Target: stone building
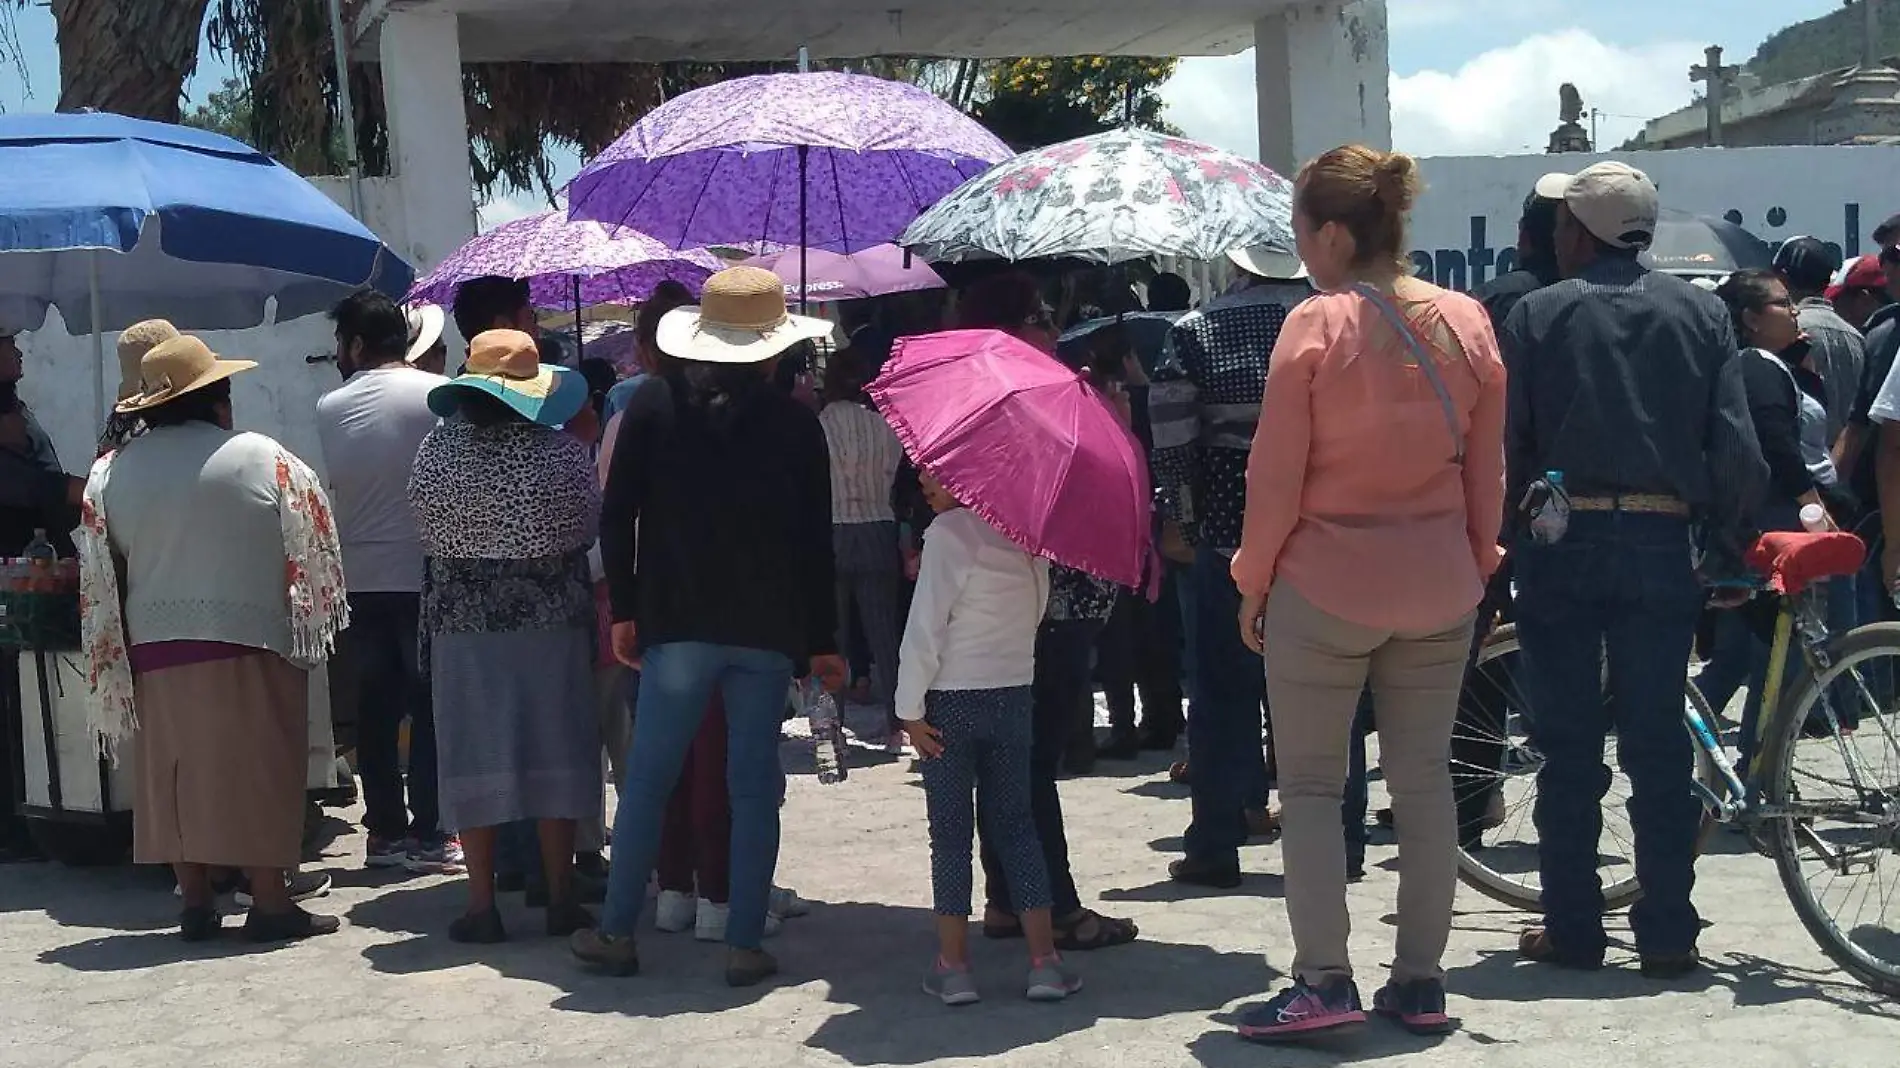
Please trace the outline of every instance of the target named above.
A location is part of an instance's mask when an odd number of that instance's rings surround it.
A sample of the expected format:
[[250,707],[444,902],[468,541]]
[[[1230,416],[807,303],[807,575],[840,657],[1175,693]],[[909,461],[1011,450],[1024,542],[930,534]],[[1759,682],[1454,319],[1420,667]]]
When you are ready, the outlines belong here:
[[[1723,93],[1721,147],[1882,144],[1900,144],[1900,60],[1889,58],[1865,67],[1859,65],[1782,83],[1763,85],[1744,74]],[[1647,122],[1636,147],[1658,149],[1709,147],[1709,116],[1706,99]]]

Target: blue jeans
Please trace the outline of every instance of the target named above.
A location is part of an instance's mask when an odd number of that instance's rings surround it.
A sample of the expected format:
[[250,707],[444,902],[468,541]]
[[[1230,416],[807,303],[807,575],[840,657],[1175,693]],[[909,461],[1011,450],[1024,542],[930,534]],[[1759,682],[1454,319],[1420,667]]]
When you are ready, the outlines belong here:
[[1191,766],[1192,820],[1184,839],[1186,858],[1195,865],[1231,869],[1239,866],[1239,849],[1249,838],[1244,810],[1265,805],[1269,778],[1262,745],[1265,690],[1264,662],[1241,642],[1238,621],[1241,598],[1229,572],[1230,560],[1210,547],[1199,547],[1188,577],[1193,614],[1190,656],[1193,691],[1187,725]]
[[1691,789],[1693,750],[1681,718],[1688,659],[1705,594],[1692,571],[1688,523],[1671,517],[1622,513],[1574,513],[1566,540],[1552,547],[1525,542],[1518,547],[1518,622],[1533,704],[1532,739],[1544,756],[1534,816],[1538,834],[1545,925],[1552,942],[1570,960],[1599,961],[1606,945],[1598,864],[1602,801],[1613,777],[1603,761],[1607,734],[1616,731],[1620,765],[1631,781],[1636,873],[1645,891],[1630,916],[1640,954],[1667,955],[1688,952],[1696,945],[1700,922],[1691,900],[1700,806]]
[[646,899],[667,805],[715,686],[722,695],[728,721],[727,775],[732,818],[728,944],[734,948],[757,949],[762,941],[779,845],[779,802],[785,787],[778,742],[794,665],[787,656],[770,651],[683,641],[645,649],[636,716],[626,764],[626,779],[614,825],[614,856],[600,929],[610,936],[632,936]]

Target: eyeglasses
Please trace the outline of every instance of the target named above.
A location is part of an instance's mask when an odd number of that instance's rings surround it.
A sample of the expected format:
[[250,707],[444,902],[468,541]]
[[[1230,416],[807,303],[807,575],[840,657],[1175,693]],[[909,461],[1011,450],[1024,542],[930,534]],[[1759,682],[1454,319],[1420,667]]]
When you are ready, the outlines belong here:
[[1784,297],[1772,299],[1763,302],[1765,307],[1779,307],[1788,309],[1792,309],[1796,307],[1795,301],[1790,297]]
[[1025,326],[1029,328],[1048,330],[1054,330],[1056,325],[1053,312],[1049,309],[1044,308],[1025,319]]

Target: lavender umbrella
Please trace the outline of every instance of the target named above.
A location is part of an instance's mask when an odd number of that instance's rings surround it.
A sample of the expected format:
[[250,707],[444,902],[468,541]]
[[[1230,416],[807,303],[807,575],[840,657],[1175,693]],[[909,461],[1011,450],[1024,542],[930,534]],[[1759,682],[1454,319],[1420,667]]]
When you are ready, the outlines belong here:
[[407,298],[409,303],[452,304],[457,287],[473,278],[490,275],[529,280],[533,303],[544,308],[582,307],[608,303],[634,304],[646,300],[659,283],[672,277],[695,291],[724,264],[703,250],[678,252],[636,230],[594,222],[570,220],[565,213],[557,210],[509,222],[472,238],[411,288]]
[[585,167],[566,188],[571,216],[628,225],[674,248],[764,244],[851,253],[893,241],[916,216],[963,181],[1012,154],[1007,146],[970,118],[922,88],[860,75],[814,72],[754,76],[722,82],[681,95],[650,113]]
[[886,243],[851,255],[812,250],[804,255],[805,284],[800,286],[801,260],[800,249],[784,249],[747,260],[746,264],[771,271],[785,281],[797,300],[813,302],[852,300],[907,292],[947,288],[944,280],[920,258],[913,259],[902,249]]

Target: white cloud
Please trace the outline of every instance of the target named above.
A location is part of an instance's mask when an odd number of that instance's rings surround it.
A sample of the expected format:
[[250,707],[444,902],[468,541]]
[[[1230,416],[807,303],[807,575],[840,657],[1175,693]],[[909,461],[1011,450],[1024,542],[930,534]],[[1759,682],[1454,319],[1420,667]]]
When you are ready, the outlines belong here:
[[512,221],[548,211],[547,205],[538,198],[525,195],[497,196],[479,206],[477,212],[478,232],[483,232]]
[[[1689,103],[1688,68],[1703,58],[1701,42],[1662,42],[1630,48],[1609,44],[1578,28],[1537,35],[1478,55],[1453,71],[1426,70],[1390,80],[1395,147],[1421,156],[1541,153],[1558,121],[1558,87],[1567,81],[1577,85],[1587,106],[1609,113],[1599,119],[1599,142],[1610,149],[1638,132],[1646,118],[1667,113]],[[1258,139],[1253,52],[1235,56],[1186,60],[1162,91],[1167,118],[1191,137],[1246,156],[1257,157]],[[1430,0],[1443,13],[1456,8],[1469,14],[1472,4],[1450,0]]]
[[1579,28],[1538,35],[1477,56],[1453,72],[1429,70],[1392,78],[1391,93],[1395,147],[1420,155],[1470,155],[1542,152],[1558,122],[1558,87],[1567,81],[1576,84],[1587,106],[1608,113],[1599,120],[1599,147],[1613,148],[1641,129],[1644,120],[1676,109],[1690,102],[1689,68],[1703,57],[1701,42],[1661,42],[1630,48],[1608,44]]

